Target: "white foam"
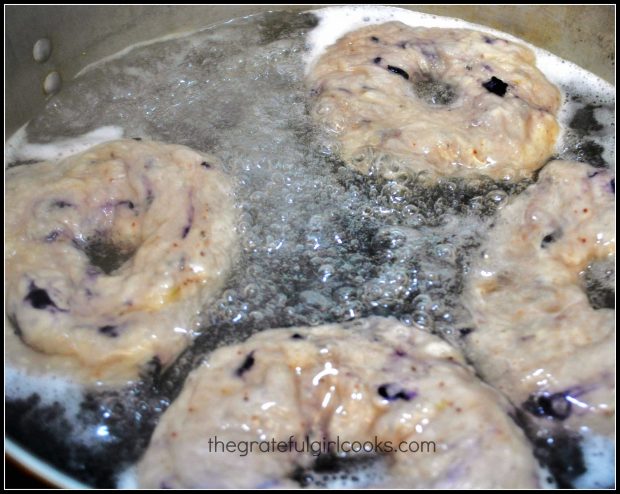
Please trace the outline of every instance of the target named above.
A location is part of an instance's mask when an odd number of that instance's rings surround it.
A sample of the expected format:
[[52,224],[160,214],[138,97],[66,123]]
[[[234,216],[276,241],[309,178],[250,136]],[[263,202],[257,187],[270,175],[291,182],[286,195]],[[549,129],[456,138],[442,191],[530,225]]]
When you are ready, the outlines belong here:
[[129,489],[133,490],[138,488],[136,468],[133,466],[120,473],[117,477],[117,481],[116,488],[121,489]]
[[[82,385],[66,377],[55,374],[31,374],[24,370],[5,365],[5,398],[11,400],[28,400],[35,394],[39,399],[35,407],[62,407],[62,416],[52,420],[46,425],[49,430],[63,428],[54,432],[74,442],[91,448],[95,448],[104,443],[113,440],[108,427],[104,422],[94,423],[87,423],[80,419],[82,411],[82,405],[87,389]],[[64,422],[65,418],[72,426],[71,431],[64,430]]]
[[23,370],[14,368],[10,366],[5,366],[5,397],[12,400],[29,398],[31,395],[36,394],[40,397],[40,404],[50,406],[56,403],[62,405],[65,409],[67,416],[75,417],[79,411],[79,406],[82,399],[83,388],[79,385],[67,379],[54,375],[32,375]]
[[124,132],[122,128],[117,126],[104,126],[77,137],[61,139],[55,141],[51,143],[41,144],[37,144],[29,143],[27,139],[26,124],[19,129],[5,144],[5,166],[9,163],[17,161],[42,160],[59,160],[69,156],[83,151],[95,145],[108,141],[121,138]]
[[545,489],[554,489],[558,487],[557,483],[548,468],[541,466],[539,466],[537,471],[540,488]]
[[615,486],[615,443],[612,439],[601,436],[588,433],[584,433],[584,438],[581,444],[583,450],[586,472],[573,481],[574,487],[579,489],[592,488],[609,488]]

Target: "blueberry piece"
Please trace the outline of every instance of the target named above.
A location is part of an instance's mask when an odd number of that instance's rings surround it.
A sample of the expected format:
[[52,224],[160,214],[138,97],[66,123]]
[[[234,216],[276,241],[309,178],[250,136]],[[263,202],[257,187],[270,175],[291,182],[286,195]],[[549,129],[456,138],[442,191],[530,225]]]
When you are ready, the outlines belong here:
[[505,95],[508,85],[501,80],[494,76],[490,80],[482,84],[482,86],[489,91],[501,97]]
[[554,242],[558,240],[562,235],[562,231],[560,230],[556,230],[548,234],[544,237],[543,238],[541,242],[541,248],[546,248],[549,244]]
[[562,421],[568,418],[571,414],[572,406],[565,393],[559,393],[551,394],[546,393],[539,395],[531,395],[523,405],[527,411],[536,416],[545,416]]
[[409,76],[407,72],[402,69],[399,69],[401,68],[389,65],[388,64],[387,69],[391,72],[401,76],[402,77],[407,80],[409,80]]
[[201,162],[200,166],[206,169],[212,168],[211,167],[212,165],[205,161]]
[[188,234],[191,229],[191,225],[186,225],[183,230],[182,234],[182,238],[186,238]]
[[554,241],[554,238],[552,234],[549,234],[545,236],[542,241],[542,245],[540,246],[544,247],[546,245],[544,244],[550,243]]
[[377,57],[373,59],[373,63],[375,64],[379,64],[382,60],[382,58],[381,57]]
[[38,309],[44,309],[50,307],[57,308],[57,307],[50,297],[46,290],[37,287],[33,284],[31,284],[30,291],[24,300],[30,302],[33,308]]
[[150,189],[147,190],[146,202],[147,206],[150,206],[153,202],[155,197],[153,191]]
[[254,351],[251,351],[246,357],[243,363],[235,372],[235,374],[239,377],[240,377],[246,372],[250,370],[253,366],[255,362],[254,355],[253,357]]
[[612,193],[615,193],[615,179],[611,179],[610,184],[610,188],[611,186]]
[[378,43],[380,41],[378,37],[374,36],[371,36],[370,38],[373,42]]
[[473,332],[473,328],[461,328],[459,331],[461,336],[464,337]]
[[306,338],[302,335],[298,333],[294,333],[291,337],[291,339],[304,339]]
[[553,231],[547,235],[545,235],[540,243],[540,248],[542,249],[546,248],[549,244],[554,242],[558,240],[562,235],[562,230],[558,229]]
[[46,242],[54,242],[58,237],[60,233],[58,230],[54,230],[47,235],[45,239]]
[[115,338],[119,336],[118,332],[116,331],[118,327],[111,325],[107,325],[103,326],[98,329],[99,333],[103,334],[110,337]]
[[377,390],[378,394],[383,398],[389,401],[394,401],[400,399],[405,401],[409,401],[417,395],[417,393],[413,391],[408,391],[404,390],[397,385],[392,383],[385,383],[387,384],[380,385]]

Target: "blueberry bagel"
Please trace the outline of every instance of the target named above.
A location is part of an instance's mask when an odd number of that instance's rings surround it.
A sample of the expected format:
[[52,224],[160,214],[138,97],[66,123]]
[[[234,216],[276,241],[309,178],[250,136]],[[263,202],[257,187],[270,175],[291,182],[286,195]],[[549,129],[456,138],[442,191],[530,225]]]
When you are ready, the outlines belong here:
[[600,276],[594,296],[588,294],[588,284],[584,276],[598,263],[608,266],[607,271],[615,269],[615,179],[613,172],[576,162],[553,161],[543,169],[537,182],[516,198],[501,211],[483,246],[481,254],[473,263],[464,294],[466,303],[474,319],[474,330],[464,338],[466,351],[485,379],[512,399],[515,404],[522,405],[530,417],[577,432],[588,430],[612,438],[615,430],[615,321],[614,296],[602,296],[604,285],[613,285]]
[[218,348],[190,375],[181,394],[161,418],[145,454],[137,466],[138,486],[145,488],[279,488],[339,486],[409,488],[448,488],[539,487],[539,467],[523,434],[509,416],[510,406],[498,393],[477,379],[458,351],[438,337],[399,323],[396,319],[374,318],[349,323],[262,331],[241,344]]
[[555,116],[560,104],[560,91],[536,68],[534,52],[524,46],[473,30],[411,27],[398,21],[363,28],[347,34],[327,49],[309,71],[308,82],[315,99],[312,112],[315,118],[337,141],[339,154],[350,165],[364,173],[374,172],[385,176],[400,170],[411,172],[427,171],[432,177],[484,174],[496,179],[519,179],[530,175],[544,164],[553,152],[559,128]]
[[192,340],[194,315],[221,287],[233,261],[235,237],[232,186],[216,159],[185,147],[149,141],[119,140],[100,145],[56,163],[48,162],[20,166],[8,170],[6,180],[6,299],[8,359],[22,367],[79,374],[91,381],[135,378],[144,364],[154,361],[158,365],[168,364]]

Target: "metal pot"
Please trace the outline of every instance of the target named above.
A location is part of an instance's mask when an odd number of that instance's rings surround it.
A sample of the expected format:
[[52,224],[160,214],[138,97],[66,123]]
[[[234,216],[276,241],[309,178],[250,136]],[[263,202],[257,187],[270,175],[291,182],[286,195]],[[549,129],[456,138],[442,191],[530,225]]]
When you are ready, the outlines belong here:
[[[236,17],[271,10],[284,10],[283,6],[228,5],[184,6],[149,5],[85,6],[6,6],[5,95],[6,114],[5,139],[40,111],[48,99],[62,89],[63,81],[69,81],[86,65],[118,51],[129,45],[168,34],[190,31]],[[615,83],[615,9],[612,5],[602,6],[483,6],[455,5],[447,6],[417,5],[403,7],[413,10],[460,18],[510,33],[579,65],[611,83]],[[76,483],[43,463],[9,440],[6,451],[19,462],[49,481],[61,486],[76,487]],[[301,11],[319,7],[310,5],[295,5],[286,10]]]

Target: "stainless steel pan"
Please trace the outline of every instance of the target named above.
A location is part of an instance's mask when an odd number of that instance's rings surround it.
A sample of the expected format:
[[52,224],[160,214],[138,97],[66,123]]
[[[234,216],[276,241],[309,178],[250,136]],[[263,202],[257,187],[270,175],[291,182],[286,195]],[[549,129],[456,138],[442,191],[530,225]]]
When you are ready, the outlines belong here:
[[[56,91],[62,91],[63,81],[69,81],[86,65],[118,51],[131,44],[159,37],[166,34],[188,31],[229,19],[269,10],[284,10],[285,6],[224,5],[188,6],[133,6],[129,5],[107,6],[22,6],[15,5],[5,7],[5,72],[6,138],[40,111],[48,98]],[[611,5],[604,6],[477,6],[459,5],[445,6],[417,5],[403,7],[433,14],[455,17],[482,24],[516,35],[563,58],[570,60],[610,82],[615,83],[615,7]],[[53,483],[67,487],[74,487],[79,484],[43,463],[9,440],[6,451],[19,462]],[[311,5],[295,5],[286,10],[300,11],[319,7]]]

